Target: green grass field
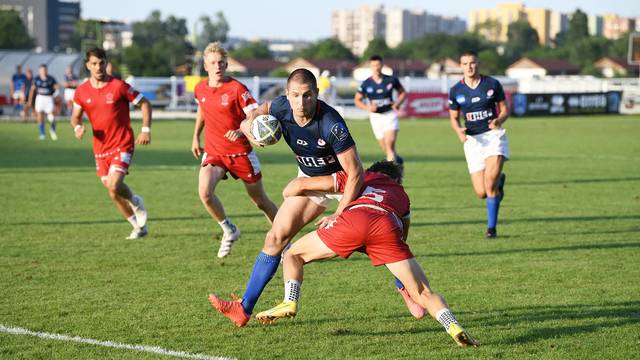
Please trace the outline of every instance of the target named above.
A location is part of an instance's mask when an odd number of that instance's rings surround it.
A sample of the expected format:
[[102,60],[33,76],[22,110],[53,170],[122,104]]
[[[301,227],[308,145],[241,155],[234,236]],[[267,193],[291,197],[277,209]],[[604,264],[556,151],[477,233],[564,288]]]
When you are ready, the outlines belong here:
[[[220,231],[206,213],[197,196],[197,163],[190,154],[192,121],[156,121],[151,147],[138,147],[127,183],[144,198],[150,214],[150,236],[138,241],[124,240],[131,228],[118,214],[94,173],[90,138],[77,142],[67,124],[60,124],[59,142],[38,142],[35,124],[0,123],[0,325],[107,341],[154,346],[191,353],[247,359],[373,358],[442,359],[468,358],[537,359],[637,359],[640,341],[640,118],[613,116],[592,116],[579,118],[511,119],[507,124],[512,160],[505,165],[508,178],[498,240],[484,240],[486,209],[471,189],[461,147],[445,120],[404,121],[398,147],[406,162],[406,188],[412,200],[411,248],[428,275],[435,290],[443,294],[461,322],[483,345],[474,349],[458,349],[436,321],[426,318],[416,322],[405,308],[386,269],[372,267],[364,255],[308,265],[298,318],[264,326],[253,320],[244,328],[237,328],[209,307],[207,293],[241,294],[268,227],[265,218],[251,205],[240,182],[226,181],[217,189],[229,215],[244,233],[224,263],[215,259]],[[0,359],[161,359],[167,356],[0,332]],[[295,161],[284,143],[257,150],[262,163],[266,189],[278,204],[282,199],[279,191],[296,173]],[[366,122],[348,122],[365,165],[382,157]],[[283,297],[281,270],[266,289],[255,310],[260,311],[279,303]]]

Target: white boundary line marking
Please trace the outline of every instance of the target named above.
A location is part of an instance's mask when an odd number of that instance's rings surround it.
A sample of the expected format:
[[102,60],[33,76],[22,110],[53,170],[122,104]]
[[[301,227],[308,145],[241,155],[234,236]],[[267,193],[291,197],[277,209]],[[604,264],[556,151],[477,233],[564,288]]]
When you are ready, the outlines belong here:
[[17,335],[26,335],[53,340],[74,342],[113,348],[124,349],[158,354],[168,356],[183,358],[206,360],[232,360],[233,358],[214,356],[203,354],[194,354],[181,351],[168,350],[158,346],[134,345],[111,341],[103,341],[75,336],[71,336],[60,334],[41,332],[35,332],[28,329],[18,327],[6,326],[0,323],[0,333],[5,333]]

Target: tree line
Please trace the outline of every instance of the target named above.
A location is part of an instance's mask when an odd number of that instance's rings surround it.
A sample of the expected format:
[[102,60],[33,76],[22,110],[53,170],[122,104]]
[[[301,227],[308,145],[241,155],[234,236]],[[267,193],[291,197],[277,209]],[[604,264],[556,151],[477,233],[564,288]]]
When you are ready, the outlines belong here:
[[[503,74],[508,66],[523,56],[542,59],[565,59],[580,67],[582,74],[598,75],[592,64],[603,56],[625,58],[627,50],[627,36],[614,40],[589,35],[587,15],[578,8],[572,15],[567,30],[558,34],[550,45],[540,45],[537,32],[525,19],[509,24],[506,43],[498,43],[486,40],[485,35],[497,32],[497,23],[489,22],[480,25],[476,31],[453,35],[442,33],[433,33],[405,42],[394,48],[389,48],[383,38],[373,38],[361,58],[356,56],[338,40],[334,38],[321,39],[292,55],[315,59],[342,59],[354,61],[364,61],[374,54],[389,58],[415,59],[429,63],[447,58],[457,59],[460,53],[469,50],[477,51],[485,73]],[[151,11],[146,19],[133,23],[132,46],[110,52],[110,60],[126,72],[142,76],[167,76],[178,73],[190,72],[198,61],[193,57],[211,41],[226,42],[230,27],[222,12],[216,12],[212,18],[206,15],[200,17],[190,35],[184,18],[179,18],[172,15],[163,18],[161,11]],[[0,48],[31,49],[34,45],[17,13],[13,11],[0,11]],[[100,22],[93,20],[78,20],[71,44],[76,51],[84,51],[89,46],[101,43]],[[231,56],[238,59],[271,59],[272,55],[265,41],[246,42],[231,50]]]

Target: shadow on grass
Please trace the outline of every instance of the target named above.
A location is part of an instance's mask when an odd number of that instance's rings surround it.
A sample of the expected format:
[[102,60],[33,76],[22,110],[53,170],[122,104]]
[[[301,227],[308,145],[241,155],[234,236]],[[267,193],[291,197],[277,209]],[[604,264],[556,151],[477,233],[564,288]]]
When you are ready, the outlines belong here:
[[[512,307],[486,312],[475,320],[479,322],[484,326],[508,326],[514,324],[524,323],[535,328],[524,334],[511,339],[505,339],[497,343],[511,345],[517,343],[526,343],[553,338],[571,336],[582,333],[602,331],[608,328],[615,328],[625,325],[640,324],[640,300],[621,302],[611,302],[599,304],[546,305],[522,307]],[[540,323],[546,321],[561,322],[556,326],[537,326],[533,323]],[[581,325],[575,325],[575,321],[589,321],[589,324]],[[572,321],[571,325],[562,326],[562,320]]]
[[429,253],[420,256],[429,257],[436,257],[438,258],[456,256],[483,256],[530,253],[542,253],[558,251],[592,250],[604,250],[615,249],[636,248],[640,248],[640,242],[629,242],[625,243],[593,244],[574,245],[554,247],[536,248],[530,248],[510,249],[486,251],[461,252],[449,253]]
[[[503,221],[502,224],[523,223],[530,223],[543,222],[547,223],[552,222],[586,222],[590,221],[621,220],[640,220],[640,215],[610,215],[606,216],[596,215],[591,216],[568,216],[546,217],[535,217],[516,219],[510,218]],[[486,222],[485,220],[480,219],[476,220],[459,220],[435,222],[412,222],[410,226],[414,227],[432,226],[451,225],[465,225],[482,224]]]
[[[80,225],[103,224],[113,224],[122,223],[125,219],[107,219],[101,220],[95,219],[97,220],[57,220],[37,222],[24,222],[6,223],[5,225],[15,226],[34,225]],[[211,219],[210,217],[203,215],[196,216],[186,216],[164,217],[153,217],[149,219],[150,222],[175,221],[201,220],[206,219]],[[229,215],[233,218],[253,218],[264,217],[263,213],[250,213],[238,214],[240,213]]]
[[531,181],[525,181],[509,183],[508,186],[537,185],[552,185],[575,184],[607,183],[628,182],[640,181],[640,177],[619,177],[615,178],[602,178],[580,179],[557,179],[553,180]]

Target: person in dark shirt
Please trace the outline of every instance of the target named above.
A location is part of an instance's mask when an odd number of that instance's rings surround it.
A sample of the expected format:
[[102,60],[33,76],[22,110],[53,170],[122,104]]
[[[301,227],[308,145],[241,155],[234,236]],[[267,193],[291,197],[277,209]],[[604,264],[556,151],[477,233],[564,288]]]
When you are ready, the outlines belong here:
[[[488,216],[486,238],[494,238],[498,235],[496,231],[499,207],[504,195],[504,185],[506,177],[502,171],[504,162],[509,159],[509,151],[506,131],[502,126],[508,117],[509,111],[502,86],[496,79],[480,74],[479,70],[477,53],[470,51],[463,54],[459,60],[465,76],[452,87],[449,93],[450,120],[452,128],[464,146],[464,151],[473,187],[478,197],[486,200],[486,204]],[[460,127],[460,117],[464,118],[464,127]]]

